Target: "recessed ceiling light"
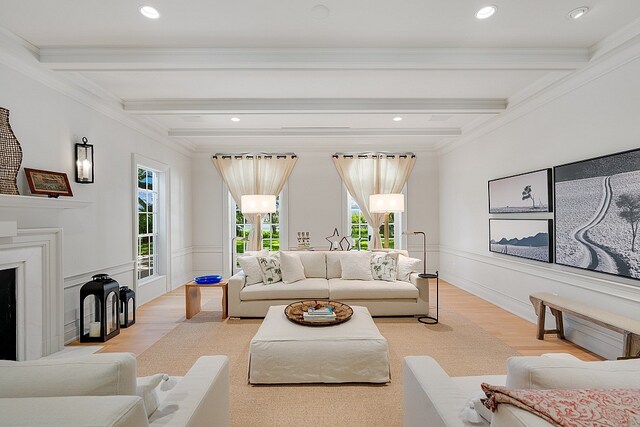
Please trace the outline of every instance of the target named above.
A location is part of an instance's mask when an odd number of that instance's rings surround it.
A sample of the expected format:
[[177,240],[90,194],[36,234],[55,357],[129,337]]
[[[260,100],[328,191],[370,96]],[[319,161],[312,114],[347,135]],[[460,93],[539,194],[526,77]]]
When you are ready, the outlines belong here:
[[232,116],[231,121],[235,122],[239,122],[240,120],[241,119],[237,117],[233,117]]
[[569,12],[568,16],[571,20],[572,19],[576,20],[584,16],[589,10],[588,6],[584,6],[582,7],[576,8]]
[[394,116],[393,121],[399,122],[400,120],[401,122],[403,118],[398,116],[396,117],[395,118]]
[[160,16],[159,12],[153,7],[151,6],[141,6],[139,10],[142,15],[150,19],[158,19]]
[[477,11],[476,15],[476,18],[481,20],[486,19],[494,15],[497,10],[497,6],[491,5],[483,7],[481,9]]

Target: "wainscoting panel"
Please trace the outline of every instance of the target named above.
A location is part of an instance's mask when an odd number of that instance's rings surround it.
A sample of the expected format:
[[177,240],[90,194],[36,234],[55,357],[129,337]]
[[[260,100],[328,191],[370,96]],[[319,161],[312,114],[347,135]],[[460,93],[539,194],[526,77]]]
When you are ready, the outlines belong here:
[[[634,318],[637,317],[636,308],[640,298],[640,287],[631,285],[624,281],[618,282],[589,275],[578,274],[556,265],[539,265],[534,262],[507,259],[500,256],[484,255],[448,248],[441,248],[440,259],[441,278],[455,285],[533,323],[537,322],[536,317],[529,299],[531,293],[544,291],[572,298],[581,303],[591,305]],[[586,321],[566,316],[565,326],[567,338],[579,345],[609,359],[614,359],[622,354],[622,336],[616,333]],[[547,328],[553,328],[553,316],[547,315]]]

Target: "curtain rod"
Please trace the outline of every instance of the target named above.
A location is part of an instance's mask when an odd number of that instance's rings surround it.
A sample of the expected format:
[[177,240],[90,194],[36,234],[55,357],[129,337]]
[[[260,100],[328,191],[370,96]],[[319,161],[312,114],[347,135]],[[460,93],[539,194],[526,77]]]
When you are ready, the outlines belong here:
[[285,158],[289,156],[292,158],[297,158],[296,154],[291,152],[287,153],[278,153],[256,152],[246,152],[242,153],[216,153],[212,156],[215,160],[219,157],[223,159],[240,158],[246,157],[247,158],[251,158],[255,157],[259,158],[263,157],[266,158],[270,158],[274,157],[279,158]]
[[341,156],[348,158],[352,158],[356,157],[361,158],[367,158],[370,156],[379,157],[383,157],[393,158],[397,156],[401,158],[405,158],[409,157],[414,158],[416,157],[414,153],[410,152],[399,153],[383,152],[354,152],[352,153],[336,153],[332,155],[333,158],[337,158]]

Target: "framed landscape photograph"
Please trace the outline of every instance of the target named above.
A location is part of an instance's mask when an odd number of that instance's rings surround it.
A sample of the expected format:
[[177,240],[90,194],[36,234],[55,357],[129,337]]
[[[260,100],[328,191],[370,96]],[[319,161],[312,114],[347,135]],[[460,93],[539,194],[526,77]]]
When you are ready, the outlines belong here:
[[26,168],[24,170],[26,175],[29,187],[32,194],[37,194],[48,195],[49,197],[68,196],[73,196],[67,175],[64,173],[42,170]]
[[489,207],[489,214],[514,213],[552,212],[552,205],[551,200],[552,189],[551,168],[516,175],[492,180],[488,181]]
[[640,219],[640,150],[632,150],[554,167],[555,203],[556,207],[555,218],[555,256],[557,264],[638,279],[640,278],[640,240],[637,236]]
[[489,221],[489,250],[492,252],[549,263],[552,262],[552,250],[551,246],[552,224],[552,220],[548,219],[499,219],[491,218]]

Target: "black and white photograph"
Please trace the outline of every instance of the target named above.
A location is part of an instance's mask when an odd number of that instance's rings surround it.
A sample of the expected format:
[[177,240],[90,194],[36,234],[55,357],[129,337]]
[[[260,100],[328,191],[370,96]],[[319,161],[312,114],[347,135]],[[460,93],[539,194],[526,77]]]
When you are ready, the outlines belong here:
[[638,226],[640,219],[640,150],[633,150],[555,167],[556,241],[556,263],[564,265],[637,279],[640,278],[640,242],[637,238]]
[[497,219],[493,218],[489,220],[490,251],[497,253],[544,262],[551,263],[551,244],[552,220],[548,219]]
[[550,202],[551,186],[551,170],[550,168],[497,179],[490,180],[488,184],[489,200],[489,214],[513,213],[552,212],[552,206]]

